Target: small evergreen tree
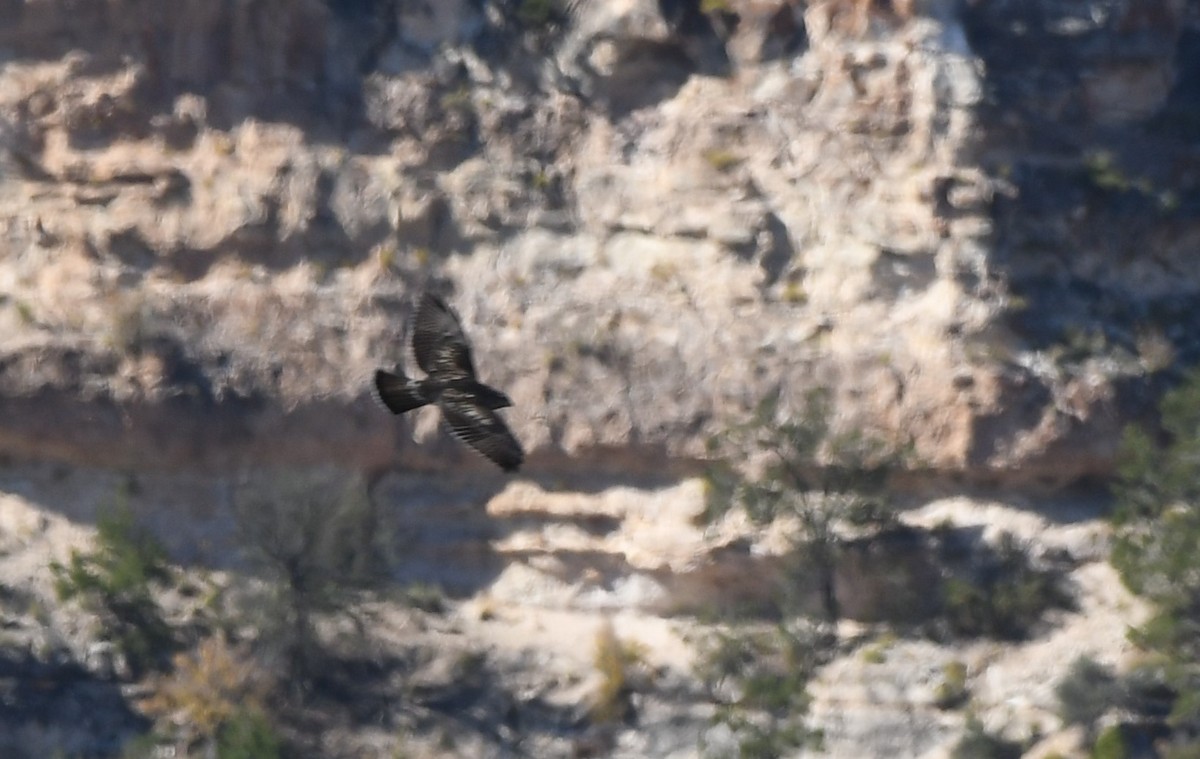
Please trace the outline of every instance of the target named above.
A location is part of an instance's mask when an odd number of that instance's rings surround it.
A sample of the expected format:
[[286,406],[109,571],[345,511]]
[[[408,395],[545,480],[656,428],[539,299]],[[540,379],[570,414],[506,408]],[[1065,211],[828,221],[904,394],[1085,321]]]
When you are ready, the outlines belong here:
[[120,506],[101,515],[98,520],[95,550],[88,552],[73,551],[67,564],[53,562],[50,567],[55,578],[55,591],[61,601],[78,599],[86,608],[100,617],[105,636],[111,639],[125,658],[132,676],[138,677],[165,664],[175,645],[174,636],[154,595],[155,589],[166,586],[171,578],[163,548],[148,531],[138,526],[128,506]]
[[[815,578],[824,620],[834,622],[841,616],[833,581],[838,555],[847,528],[870,526],[877,528],[893,523],[894,515],[886,496],[887,479],[901,459],[896,447],[856,430],[834,431],[829,392],[821,388],[809,392],[797,414],[783,416],[776,396],[761,403],[749,423],[734,428],[712,444],[713,450],[725,452],[727,458],[711,470],[707,516],[711,519],[739,505],[756,524],[765,525],[785,519],[794,521],[797,565],[794,578]],[[747,475],[731,462],[758,462],[758,472]]]
[[[836,639],[832,626],[841,615],[834,583],[839,554],[848,532],[887,525],[895,519],[884,492],[889,473],[899,456],[880,440],[856,432],[834,430],[828,391],[810,391],[797,413],[789,415],[782,410],[776,396],[761,403],[748,423],[732,428],[711,446],[726,457],[710,471],[707,516],[711,519],[740,506],[755,523],[763,525],[779,522],[793,526],[794,560],[777,604],[783,616],[774,626],[746,629],[733,625],[710,640],[699,656],[698,673],[719,705],[716,719],[733,733],[733,747],[707,746],[709,755],[731,751],[740,759],[773,759],[820,742],[820,734],[807,727],[808,682],[835,651]],[[821,613],[816,621],[796,616],[795,589],[814,583]]]
[[1176,745],[1171,752],[1184,753],[1200,739],[1200,538],[1200,368],[1189,373],[1182,384],[1165,395],[1161,403],[1161,431],[1155,433],[1134,425],[1125,431],[1115,487],[1116,505],[1113,515],[1115,532],[1111,561],[1128,588],[1154,603],[1155,612],[1148,622],[1131,631],[1131,639],[1142,648],[1162,656],[1162,676],[1175,695],[1168,721],[1175,731]]

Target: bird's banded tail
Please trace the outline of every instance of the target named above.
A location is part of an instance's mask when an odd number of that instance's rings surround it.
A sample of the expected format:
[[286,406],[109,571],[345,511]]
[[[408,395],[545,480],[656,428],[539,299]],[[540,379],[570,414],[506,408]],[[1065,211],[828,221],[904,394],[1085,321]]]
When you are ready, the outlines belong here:
[[395,414],[400,414],[425,405],[427,401],[422,397],[414,383],[401,373],[396,374],[381,370],[377,370],[374,378],[376,390],[382,402]]

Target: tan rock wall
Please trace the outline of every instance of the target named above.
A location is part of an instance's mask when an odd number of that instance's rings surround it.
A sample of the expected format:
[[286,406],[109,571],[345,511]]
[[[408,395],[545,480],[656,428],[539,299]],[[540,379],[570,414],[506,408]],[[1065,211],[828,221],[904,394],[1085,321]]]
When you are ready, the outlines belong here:
[[[994,161],[1000,146],[1016,144],[993,108],[996,87],[1007,81],[978,24],[1013,11],[1006,6],[958,15],[954,4],[731,3],[729,11],[706,16],[685,5],[665,16],[657,3],[581,3],[542,26],[494,7],[296,3],[62,2],[15,3],[0,44],[10,58],[0,79],[4,171],[0,186],[3,388],[11,453],[165,465],[307,461],[315,451],[357,468],[437,462],[406,442],[408,429],[368,410],[371,369],[404,357],[403,332],[413,293],[429,285],[449,290],[475,341],[482,371],[518,401],[510,416],[537,461],[620,459],[620,450],[660,450],[662,461],[702,458],[706,440],[777,387],[793,402],[814,384],[833,384],[845,420],[911,439],[923,465],[947,474],[1061,481],[1106,469],[1121,422],[1139,403],[1123,388],[1145,370],[1138,360],[1065,367],[1010,322],[1023,306],[1040,324],[1055,302],[1010,291],[1034,269],[1018,251],[1031,234],[1019,211],[1035,196]],[[186,454],[167,454],[150,429],[177,424],[191,430]],[[71,405],[103,400],[124,423],[121,435]],[[1155,28],[1169,44],[1185,22],[1166,5]],[[82,423],[30,427],[43,406]],[[1085,254],[1068,266],[1078,276],[1104,269]],[[206,423],[228,416],[237,432],[209,433]]]

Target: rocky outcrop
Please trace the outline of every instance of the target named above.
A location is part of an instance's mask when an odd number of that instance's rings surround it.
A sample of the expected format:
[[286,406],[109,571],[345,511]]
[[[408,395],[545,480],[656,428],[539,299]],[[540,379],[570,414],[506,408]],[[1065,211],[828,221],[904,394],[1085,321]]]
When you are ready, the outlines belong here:
[[[1174,261],[1191,239],[1187,143],[1170,133],[1191,111],[1190,84],[1176,73],[1193,37],[1188,14],[1174,3],[1084,15],[1065,7],[1028,20],[1024,4],[990,4],[958,14],[955,4],[734,3],[706,15],[687,3],[582,3],[534,14],[532,5],[368,3],[186,3],[169,12],[153,2],[93,3],[83,12],[45,0],[14,5],[0,43],[12,56],[0,85],[6,169],[0,195],[5,221],[5,450],[103,463],[225,468],[232,461],[305,462],[315,453],[370,470],[412,454],[368,408],[366,379],[373,366],[403,357],[402,330],[414,290],[448,288],[477,341],[483,371],[515,397],[514,423],[539,463],[658,448],[660,463],[703,457],[705,440],[776,388],[797,399],[813,384],[835,385],[845,417],[909,435],[927,466],[958,475],[1063,481],[1106,469],[1121,421],[1146,404],[1139,376],[1193,350],[1169,317],[1183,313],[1195,288]],[[1088,146],[1124,143],[1122,124],[1161,123],[1159,159],[1120,180],[1129,150],[1106,152]],[[1121,257],[1145,239],[1121,218],[1157,202],[1156,255]],[[1053,144],[1054,112],[1074,121],[1081,137]],[[193,445],[167,446],[153,429],[178,425]],[[1014,43],[1059,56],[999,58]],[[1121,116],[1112,104],[1134,89],[1142,99]],[[1120,55],[1103,53],[1100,40],[1118,40]],[[76,401],[112,412],[80,414]]]
[[[1066,3],[834,0],[483,2],[202,0],[0,1],[0,446],[7,492],[22,492],[33,523],[0,524],[12,547],[48,529],[41,519],[88,523],[124,479],[144,489],[131,502],[182,564],[238,570],[231,500],[238,476],[330,466],[365,486],[397,581],[429,580],[473,601],[535,615],[659,615],[772,604],[788,543],[738,517],[703,526],[703,471],[712,440],[771,395],[793,416],[812,387],[832,387],[838,426],[866,428],[908,448],[921,483],[945,490],[968,484],[1051,487],[1109,472],[1119,433],[1197,355],[1197,204],[1198,24],[1193,4],[1172,0]],[[1114,598],[1093,503],[1084,514],[1026,524],[1022,537],[1037,550],[1065,550],[1087,601],[1043,641],[1008,651],[980,642],[952,652],[927,641],[902,641],[880,661],[838,661],[815,705],[835,755],[942,752],[963,721],[932,703],[941,667],[954,656],[965,661],[989,727],[1053,721],[1052,671],[1100,616],[1105,637],[1090,648],[1116,659],[1127,598]],[[414,297],[427,287],[446,293],[464,320],[482,377],[514,398],[506,417],[531,453],[522,478],[506,479],[441,433],[432,412],[394,419],[369,396],[372,370],[402,360]],[[920,619],[937,608],[940,576],[918,514],[880,540],[851,541],[837,558],[835,600],[852,621]],[[988,511],[974,543],[985,545],[998,519],[1038,520],[1041,503]],[[688,667],[676,638],[661,634],[677,675]],[[30,577],[33,557],[14,550],[8,572]],[[511,710],[504,701],[485,704],[490,720]],[[689,702],[689,728],[708,717]]]

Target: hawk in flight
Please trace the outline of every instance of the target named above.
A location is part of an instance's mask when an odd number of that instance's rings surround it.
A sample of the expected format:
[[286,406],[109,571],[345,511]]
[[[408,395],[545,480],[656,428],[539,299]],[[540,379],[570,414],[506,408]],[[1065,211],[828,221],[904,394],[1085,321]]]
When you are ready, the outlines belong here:
[[477,381],[470,348],[457,316],[443,300],[434,294],[426,293],[418,306],[412,337],[412,348],[417,363],[427,376],[420,380],[409,378],[399,368],[396,373],[377,370],[374,377],[375,387],[382,402],[396,415],[429,404],[436,405],[454,436],[509,472],[517,470],[525,457],[522,448],[495,410],[513,405],[507,395]]

